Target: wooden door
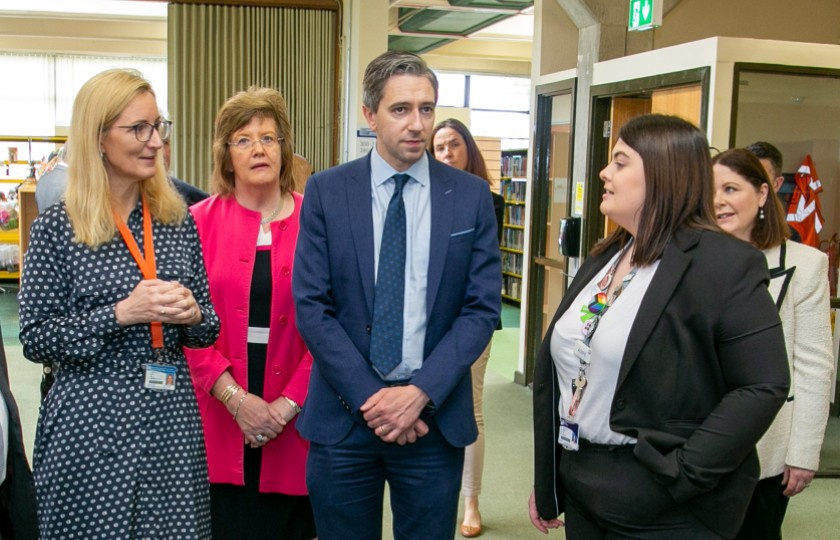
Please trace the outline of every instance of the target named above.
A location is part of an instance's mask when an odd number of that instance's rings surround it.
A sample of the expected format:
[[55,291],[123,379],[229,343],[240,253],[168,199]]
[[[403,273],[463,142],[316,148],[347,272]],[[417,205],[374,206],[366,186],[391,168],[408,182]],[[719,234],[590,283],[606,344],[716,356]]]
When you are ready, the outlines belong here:
[[688,86],[655,90],[652,95],[651,104],[651,112],[678,116],[692,123],[698,127],[700,123],[702,94],[702,90],[701,85],[697,84]]
[[[618,134],[621,128],[629,121],[634,118],[642,115],[652,113],[652,108],[651,99],[646,97],[616,97],[612,99],[610,118],[609,157],[611,156],[612,150],[618,138]],[[617,225],[605,216],[604,231],[605,238],[616,229]],[[606,166],[605,162],[602,166]]]

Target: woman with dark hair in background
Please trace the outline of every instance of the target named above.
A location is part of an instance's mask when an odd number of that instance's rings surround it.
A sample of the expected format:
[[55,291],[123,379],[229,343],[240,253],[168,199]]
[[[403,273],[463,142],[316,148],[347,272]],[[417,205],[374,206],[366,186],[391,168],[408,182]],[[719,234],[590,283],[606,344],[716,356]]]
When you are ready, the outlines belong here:
[[276,89],[252,87],[229,98],[218,112],[215,122],[213,196],[191,207],[203,246],[212,297],[223,325],[218,341],[211,347],[189,351],[187,356],[195,381],[204,424],[211,485],[211,508],[214,540],[247,538],[301,540],[315,537],[314,522],[304,477],[308,443],[298,435],[295,418],[307,395],[312,358],[298,332],[291,290],[292,267],[298,234],[302,196],[293,192],[293,137],[286,102]]
[[[483,393],[484,381],[492,344],[492,339],[484,351],[472,366],[471,372],[475,418],[479,433],[477,441],[466,448],[464,468],[462,479],[462,493],[464,497],[464,517],[460,530],[462,536],[469,538],[478,536],[482,533],[481,516],[479,509],[479,499],[484,462],[485,448],[483,406]],[[491,181],[482,155],[474,139],[466,126],[456,119],[448,119],[439,123],[433,130],[430,150],[437,160],[482,178],[491,186]],[[499,243],[501,243],[504,208],[504,197],[491,191],[497,222]]]
[[819,466],[819,458],[828,415],[834,362],[831,337],[828,272],[828,258],[820,250],[795,242],[788,242],[789,230],[784,211],[761,162],[749,150],[733,149],[713,157],[716,214],[718,223],[723,230],[763,251],[771,277],[769,289],[781,317],[791,375],[790,395],[772,424],[757,445],[761,474],[738,538],[781,539],[781,528],[789,499],[809,486]]
[[26,358],[35,362],[59,364],[54,384],[43,403],[39,414],[33,461],[41,538],[210,538],[209,490],[202,429],[195,394],[184,355],[184,347],[203,347],[215,342],[220,324],[211,304],[201,247],[193,219],[165,174],[160,150],[171,126],[159,116],[154,91],[137,71],[116,69],[97,74],[83,85],[75,99],[71,123],[68,180],[65,200],[51,206],[34,221],[23,269],[20,296],[20,337]]
[[538,354],[534,379],[535,489],[529,504],[532,523],[541,532],[564,525],[557,517],[565,511],[566,534],[569,539],[626,538],[667,539],[733,537],[739,529],[759,473],[755,445],[787,397],[789,379],[781,323],[766,289],[768,277],[760,252],[719,231],[713,210],[711,167],[707,140],[700,130],[678,117],[647,115],[630,120],[621,130],[608,166],[600,172],[605,186],[600,211],[619,226],[614,233],[596,245],[577,273],[555,315]]

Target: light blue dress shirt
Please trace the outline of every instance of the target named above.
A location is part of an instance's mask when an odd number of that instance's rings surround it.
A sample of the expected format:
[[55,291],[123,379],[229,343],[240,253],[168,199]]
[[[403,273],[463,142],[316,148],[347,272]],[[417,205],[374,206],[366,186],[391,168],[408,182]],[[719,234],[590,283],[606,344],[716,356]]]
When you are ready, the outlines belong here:
[[388,205],[395,189],[394,175],[401,172],[412,176],[403,188],[403,196],[406,212],[406,268],[403,346],[403,357],[401,363],[390,373],[382,378],[388,381],[406,381],[422,366],[427,319],[427,306],[426,299],[431,233],[431,199],[428,154],[424,153],[422,158],[405,171],[396,171],[380,156],[375,147],[371,153],[371,183],[375,273],[378,268],[380,247]]

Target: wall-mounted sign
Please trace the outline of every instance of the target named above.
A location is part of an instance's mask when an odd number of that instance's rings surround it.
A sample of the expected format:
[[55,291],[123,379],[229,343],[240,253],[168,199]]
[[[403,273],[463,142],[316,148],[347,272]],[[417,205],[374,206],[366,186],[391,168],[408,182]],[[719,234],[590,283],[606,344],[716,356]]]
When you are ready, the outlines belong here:
[[583,216],[584,198],[584,181],[576,181],[575,186],[573,206],[573,216]]
[[376,142],[376,133],[368,127],[362,127],[357,130],[357,134],[356,157],[362,157],[371,151]]
[[628,26],[628,31],[641,31],[661,26],[662,22],[662,8],[663,0],[631,0],[629,5]]

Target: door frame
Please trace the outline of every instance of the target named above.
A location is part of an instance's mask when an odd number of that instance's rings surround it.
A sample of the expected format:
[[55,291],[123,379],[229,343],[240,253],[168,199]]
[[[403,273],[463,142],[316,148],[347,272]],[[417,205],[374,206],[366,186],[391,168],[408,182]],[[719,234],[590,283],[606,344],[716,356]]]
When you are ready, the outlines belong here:
[[525,340],[525,362],[524,373],[516,372],[514,381],[523,385],[530,385],[533,381],[533,374],[536,356],[543,338],[541,328],[542,310],[533,306],[542,306],[545,277],[545,249],[547,238],[546,222],[548,215],[549,201],[544,198],[534,197],[535,193],[544,193],[548,190],[551,141],[552,100],[556,95],[571,94],[570,136],[569,141],[569,165],[568,174],[570,188],[567,192],[567,204],[571,204],[571,190],[574,184],[571,180],[574,156],[575,120],[575,108],[577,96],[577,78],[572,78],[561,81],[535,86],[535,128],[532,148],[531,207],[529,227],[531,232],[528,249],[528,264],[527,307],[524,332]]
[[735,62],[733,69],[733,81],[729,136],[729,148],[734,147],[736,143],[737,127],[739,108],[740,81],[742,72],[758,72],[766,74],[793,75],[821,77],[840,78],[840,69],[760,63]]
[[584,258],[599,238],[604,228],[604,219],[599,210],[601,195],[598,187],[600,183],[599,172],[609,157],[608,138],[603,138],[603,127],[605,122],[610,120],[612,98],[646,93],[665,88],[699,84],[701,88],[700,130],[707,131],[710,94],[711,65],[687,70],[592,86],[591,91],[592,104],[584,201],[584,215],[581,239],[581,254]]

